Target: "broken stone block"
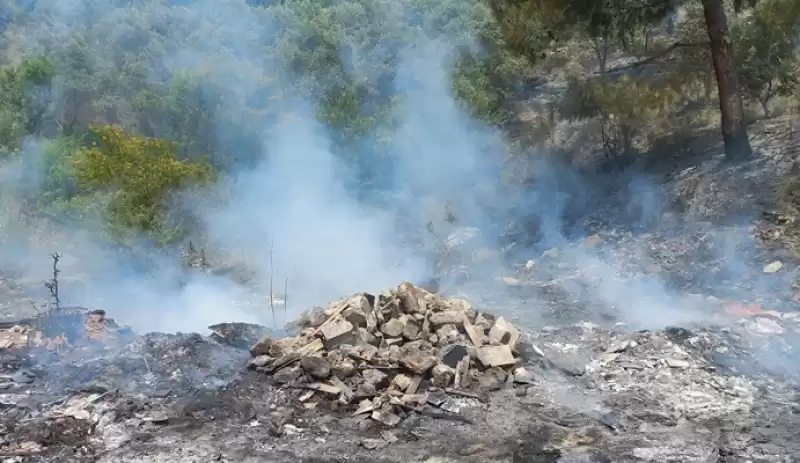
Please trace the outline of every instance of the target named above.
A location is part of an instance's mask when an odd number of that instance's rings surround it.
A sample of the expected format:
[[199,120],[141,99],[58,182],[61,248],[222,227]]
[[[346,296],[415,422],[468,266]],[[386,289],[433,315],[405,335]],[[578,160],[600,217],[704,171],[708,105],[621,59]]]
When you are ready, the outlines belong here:
[[273,358],[267,355],[259,355],[252,359],[248,363],[248,367],[253,368],[257,368],[266,366],[274,360]]
[[392,427],[398,425],[402,419],[399,416],[392,412],[381,409],[372,412],[371,417],[372,419],[381,423],[388,427]]
[[331,374],[331,364],[326,360],[320,357],[310,356],[300,358],[300,365],[305,372],[315,379],[322,380],[329,378]]
[[340,388],[334,385],[322,383],[313,383],[306,386],[310,389],[334,396],[339,395],[342,391]]
[[370,398],[374,397],[377,392],[377,387],[373,384],[368,382],[364,382],[360,384],[355,392],[355,398]]
[[412,383],[412,378],[407,375],[403,374],[397,374],[392,380],[391,384],[399,390],[403,391],[407,390]]
[[317,338],[305,345],[297,349],[296,353],[301,356],[308,356],[321,351],[324,349],[323,341]]
[[433,346],[426,340],[417,340],[406,342],[401,349],[405,352],[426,351],[431,350]]
[[356,371],[357,367],[354,361],[350,359],[344,358],[346,359],[340,359],[332,365],[332,374],[341,379],[347,378],[353,375]]
[[484,331],[475,327],[465,313],[463,323],[464,330],[467,336],[470,341],[474,346],[479,347],[483,345],[485,338]]
[[298,320],[295,324],[301,328],[316,328],[323,324],[328,318],[326,314],[325,315],[325,310],[320,307],[315,307],[306,311],[300,316]]
[[409,282],[405,282],[398,286],[396,293],[399,300],[402,311],[409,314],[425,312],[425,297],[430,294],[430,293],[416,286]]
[[375,336],[371,332],[364,328],[357,328],[357,338],[360,343],[365,344],[376,346],[376,347],[380,345],[380,339]]
[[493,344],[504,344],[509,345],[512,349],[515,348],[521,336],[521,334],[518,329],[502,317],[498,317],[489,332],[489,342]]
[[293,366],[285,367],[280,369],[273,373],[272,378],[276,383],[283,384],[292,382],[300,378],[302,374],[302,370],[299,366],[295,365]]
[[416,375],[412,380],[411,384],[409,386],[405,391],[407,395],[415,395],[422,381],[422,376],[420,375]]
[[273,344],[273,340],[268,336],[264,336],[255,344],[251,347],[250,352],[253,357],[264,355],[269,355]]
[[332,317],[319,327],[320,332],[322,333],[326,348],[331,349],[337,345],[346,344],[355,344],[357,340],[354,329],[354,326],[346,320],[340,317]]
[[469,367],[471,358],[470,355],[465,355],[462,359],[457,365],[455,369],[454,388],[457,389],[469,386],[468,385],[470,369]]
[[420,325],[415,321],[409,318],[404,321],[404,326],[402,334],[403,338],[407,340],[414,340],[418,338],[421,330]]
[[547,362],[554,367],[566,374],[572,376],[582,376],[586,371],[586,364],[585,360],[575,355],[568,355],[551,356],[547,357]]
[[463,312],[451,309],[440,312],[433,312],[429,314],[428,318],[432,327],[437,329],[445,325],[461,326],[463,322]]
[[666,357],[665,362],[669,367],[674,368],[682,369],[683,368],[689,368],[691,365],[688,361],[680,359],[671,358],[667,358]]
[[387,350],[388,355],[387,356],[388,361],[393,364],[398,364],[401,357],[402,353],[401,349],[399,345],[390,345]]
[[437,362],[435,357],[421,353],[417,353],[406,356],[400,360],[400,364],[405,368],[417,375],[422,375],[435,365]]
[[495,319],[491,314],[486,314],[480,313],[475,319],[473,323],[477,328],[481,329],[484,333],[489,332],[494,324]]
[[495,367],[510,366],[516,364],[516,361],[509,346],[504,344],[505,345],[491,346],[484,346],[476,349],[476,355],[481,363],[488,368]]
[[442,363],[439,363],[433,367],[432,372],[432,384],[437,387],[441,388],[445,388],[450,386],[453,382],[456,374],[456,370]]
[[439,328],[436,332],[438,339],[438,345],[443,346],[461,341],[461,336],[459,331],[456,326],[451,324],[447,324]]
[[367,325],[367,317],[365,313],[359,309],[350,306],[342,312],[342,317],[354,326],[360,328],[365,328]]
[[381,332],[388,337],[393,338],[397,338],[401,336],[403,332],[404,328],[404,322],[397,318],[392,318],[383,324],[381,328]]
[[362,377],[364,378],[365,382],[373,385],[377,388],[385,387],[388,383],[388,376],[380,370],[374,369],[367,369],[362,372]]
[[351,355],[358,359],[362,360],[368,363],[372,361],[379,354],[379,350],[376,346],[368,344],[360,345],[354,348]]
[[361,446],[368,450],[379,450],[385,447],[390,443],[383,439],[364,438],[360,442]]
[[375,297],[367,293],[359,293],[341,299],[331,303],[325,311],[326,315],[329,317],[339,314],[349,307],[359,310],[365,314],[373,310]]

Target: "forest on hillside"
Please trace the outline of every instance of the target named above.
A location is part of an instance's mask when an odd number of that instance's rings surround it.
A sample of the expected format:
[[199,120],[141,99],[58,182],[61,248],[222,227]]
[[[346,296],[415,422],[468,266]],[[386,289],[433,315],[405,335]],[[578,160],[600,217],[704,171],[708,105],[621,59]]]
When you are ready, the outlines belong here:
[[[249,0],[3,0],[0,9],[3,28],[0,79],[0,153],[6,164],[23,163],[32,188],[13,189],[24,200],[24,214],[68,220],[99,216],[111,239],[120,242],[143,236],[163,246],[181,242],[192,232],[192,217],[177,212],[175,191],[197,191],[269,158],[275,147],[267,141],[295,118],[313,118],[328,135],[331,151],[346,169],[356,193],[385,188],[400,164],[395,148],[407,136],[400,121],[422,80],[437,78],[428,68],[437,62],[458,107],[478,128],[501,132],[504,148],[496,152],[499,164],[511,162],[525,183],[525,168],[545,152],[574,164],[654,153],[668,140],[710,128],[720,134],[732,159],[750,155],[746,127],[753,120],[794,114],[800,102],[799,59],[800,3],[794,0],[438,0]],[[409,50],[424,49],[435,57],[415,66],[409,63]]]

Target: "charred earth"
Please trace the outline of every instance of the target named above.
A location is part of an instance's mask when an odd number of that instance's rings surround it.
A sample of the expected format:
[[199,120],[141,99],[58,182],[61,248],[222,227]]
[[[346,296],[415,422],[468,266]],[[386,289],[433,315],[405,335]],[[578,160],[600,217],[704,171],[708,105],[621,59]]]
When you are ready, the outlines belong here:
[[281,337],[263,327],[239,323],[214,325],[210,334],[132,334],[113,326],[103,313],[87,311],[71,318],[76,336],[66,339],[43,335],[40,324],[30,320],[2,328],[0,388],[0,462],[262,462],[747,462],[788,462],[800,459],[800,445],[794,435],[800,422],[796,376],[780,366],[792,361],[789,345],[800,327],[792,314],[753,310],[745,314],[720,309],[713,323],[652,331],[582,322],[531,330],[462,299],[451,299],[406,283],[383,295],[356,294],[306,312],[294,326],[293,337]]

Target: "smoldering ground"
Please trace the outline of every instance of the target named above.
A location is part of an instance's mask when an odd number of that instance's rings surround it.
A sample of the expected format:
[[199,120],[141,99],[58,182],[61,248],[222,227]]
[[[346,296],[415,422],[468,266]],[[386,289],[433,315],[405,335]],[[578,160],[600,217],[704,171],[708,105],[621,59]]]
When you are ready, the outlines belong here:
[[[469,267],[468,288],[489,292],[513,306],[520,296],[497,279],[528,259],[539,260],[545,250],[562,248],[561,259],[583,272],[562,285],[572,302],[603,302],[636,327],[656,328],[671,324],[706,320],[707,307],[657,274],[640,279],[627,278],[613,241],[600,253],[573,246],[587,234],[585,227],[565,231],[564,220],[602,206],[607,188],[563,165],[540,159],[531,185],[514,189],[502,184],[505,172],[517,169],[499,132],[471,118],[453,94],[449,78],[457,50],[479,46],[470,38],[439,30],[410,6],[379,2],[370,10],[377,27],[392,27],[396,38],[390,47],[354,36],[340,53],[343,64],[327,81],[305,79],[284,57],[265,52],[265,44],[276,45],[290,56],[304,45],[295,41],[296,18],[304,10],[285,7],[258,10],[241,1],[213,2],[91,2],[39,1],[31,5],[40,21],[5,34],[21,53],[41,53],[61,63],[73,58],[79,45],[91,51],[80,70],[86,77],[148,51],[148,59],[134,66],[151,86],[166,85],[185,72],[200,72],[207,95],[217,95],[210,135],[219,148],[238,161],[211,191],[181,195],[181,206],[200,221],[200,244],[216,251],[220,260],[234,261],[255,273],[248,287],[230,279],[181,268],[176,250],[159,250],[141,244],[147,252],[134,259],[99,239],[102,221],[62,217],[17,219],[19,214],[6,214],[2,254],[7,268],[37,281],[49,277],[49,252],[62,252],[62,296],[70,304],[99,307],[138,330],[201,331],[210,323],[229,320],[282,324],[306,307],[357,291],[382,289],[405,280],[420,281],[433,276],[442,245],[452,233],[469,226],[480,231],[476,247],[494,250],[491,257]],[[337,129],[318,120],[317,101],[309,100],[305,91],[310,85],[335,86],[340,76],[378,77],[370,73],[371,60],[392,68],[385,93],[402,98],[396,109],[398,124],[377,128],[343,154],[334,151]],[[636,175],[613,179],[631,187],[614,211],[622,211],[620,222],[634,234],[659,228],[657,217],[670,208],[658,184]],[[39,139],[31,139],[19,159],[3,167],[4,208],[21,209],[24,199],[42,183],[35,174],[41,154]],[[725,262],[728,279],[706,274],[705,288],[723,292],[730,279],[766,281],[760,267],[743,258],[738,246],[715,246],[710,252]],[[67,101],[66,76],[58,74],[46,95],[51,106]],[[252,124],[252,108],[274,111],[252,137],[239,136],[241,128]],[[530,299],[516,309],[534,321],[541,305]],[[455,293],[464,288],[463,280],[442,278],[442,290]],[[284,300],[288,295],[289,311],[271,312],[270,297]],[[132,99],[123,88],[108,92],[107,98]],[[400,31],[413,23],[420,27],[412,39]],[[376,142],[391,134],[388,146]],[[544,156],[529,153],[525,162]]]

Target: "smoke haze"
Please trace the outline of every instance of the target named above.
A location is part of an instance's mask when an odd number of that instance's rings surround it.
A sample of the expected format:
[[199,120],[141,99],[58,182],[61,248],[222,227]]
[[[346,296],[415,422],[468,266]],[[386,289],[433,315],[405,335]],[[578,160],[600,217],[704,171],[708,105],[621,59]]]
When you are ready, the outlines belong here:
[[[75,43],[87,44],[94,53],[84,69],[87,74],[125,62],[139,70],[152,85],[166,85],[186,71],[200,72],[209,92],[221,92],[216,123],[209,134],[240,163],[209,191],[183,197],[183,206],[201,220],[204,242],[225,260],[246,266],[253,274],[248,285],[240,285],[234,279],[183,269],[176,252],[149,249],[146,259],[134,258],[98,238],[103,222],[90,218],[23,219],[24,199],[40,185],[36,173],[42,153],[40,140],[28,140],[21,158],[0,168],[3,193],[2,266],[33,281],[50,277],[49,252],[62,252],[62,294],[65,304],[105,308],[113,317],[142,331],[204,331],[207,325],[224,321],[246,321],[281,325],[305,308],[357,291],[379,291],[407,280],[421,282],[434,272],[437,242],[462,225],[480,229],[481,246],[496,249],[505,244],[498,238],[507,226],[536,216],[541,240],[534,246],[519,240],[511,250],[516,259],[538,258],[543,250],[573,241],[560,230],[565,203],[593,190],[562,165],[539,164],[535,186],[512,194],[502,188],[508,158],[501,133],[470,117],[453,95],[450,76],[456,50],[481,45],[471,38],[435,28],[411,9],[412,3],[376,2],[370,16],[361,11],[348,12],[355,18],[397,31],[392,56],[384,56],[381,48],[358,36],[341,54],[349,75],[371,80],[369,62],[391,62],[398,68],[389,87],[399,100],[396,125],[389,128],[393,140],[383,152],[376,150],[383,133],[368,134],[376,142],[353,147],[347,158],[374,164],[369,167],[382,174],[376,184],[362,186],[362,176],[331,147],[337,131],[319,121],[315,101],[309,101],[303,89],[313,83],[301,78],[286,58],[263,53],[264,45],[277,43],[289,54],[303,45],[292,41],[293,15],[304,8],[255,10],[242,0],[175,2],[156,1],[112,2],[45,0],[30,4],[43,20],[23,31],[9,32],[17,49],[68,59]],[[612,256],[571,249],[563,257],[585,270],[593,289],[578,285],[572,290],[575,299],[601,300],[615,307],[635,325],[653,328],[676,322],[703,319],[702,309],[655,278],[639,281],[624,280]],[[632,221],[652,222],[664,209],[658,190],[641,177],[632,182]],[[494,281],[509,268],[500,253],[473,270],[473,280],[497,291],[506,291]],[[280,115],[256,130],[258,140],[240,138],[237,131],[254,123],[247,115],[255,108],[269,108]],[[277,299],[285,299],[283,284],[288,286],[288,313],[279,303],[276,315],[269,309],[270,285]],[[57,79],[47,96],[55,105],[68,97]],[[458,218],[452,225],[443,219],[443,203]],[[157,60],[129,64],[144,50]],[[402,35],[402,29],[419,25],[424,34]],[[444,281],[444,290],[458,290],[455,281]],[[272,81],[264,92],[265,68]]]

